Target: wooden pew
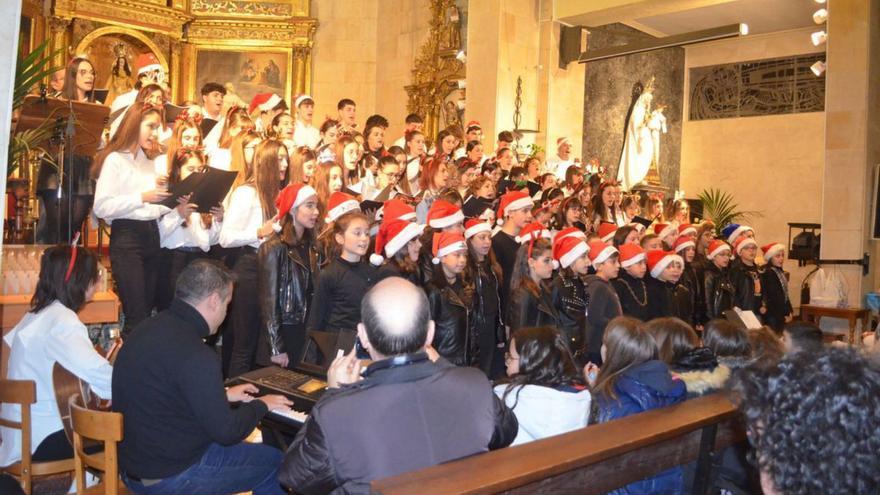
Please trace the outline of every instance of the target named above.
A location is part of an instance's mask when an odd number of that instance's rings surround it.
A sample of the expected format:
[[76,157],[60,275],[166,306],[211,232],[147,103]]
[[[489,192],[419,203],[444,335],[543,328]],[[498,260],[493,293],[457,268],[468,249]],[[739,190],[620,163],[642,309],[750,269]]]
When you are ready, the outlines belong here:
[[601,494],[676,466],[698,460],[693,490],[686,486],[689,493],[706,493],[711,453],[746,439],[740,414],[723,394],[712,394],[677,405],[640,414],[514,447],[499,450],[375,481],[371,485],[373,493],[401,495],[412,494],[487,494],[502,493],[525,494]]

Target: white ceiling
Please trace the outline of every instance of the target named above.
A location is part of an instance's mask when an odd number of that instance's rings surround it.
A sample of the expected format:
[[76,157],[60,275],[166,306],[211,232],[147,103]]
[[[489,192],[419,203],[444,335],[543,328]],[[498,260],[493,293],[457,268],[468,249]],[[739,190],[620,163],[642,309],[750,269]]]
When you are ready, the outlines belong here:
[[744,22],[749,25],[751,35],[813,26],[812,14],[823,6],[815,3],[814,0],[738,0],[736,1],[640,18],[628,19],[618,21],[655,36],[666,36],[679,34],[726,25]]

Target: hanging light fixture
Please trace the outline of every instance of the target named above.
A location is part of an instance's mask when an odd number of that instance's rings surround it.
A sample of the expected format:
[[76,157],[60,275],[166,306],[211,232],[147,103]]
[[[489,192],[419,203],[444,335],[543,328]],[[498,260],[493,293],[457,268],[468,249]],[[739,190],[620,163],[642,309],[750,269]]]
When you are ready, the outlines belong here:
[[814,1],[818,4],[825,4],[826,2],[826,0],[816,0]]
[[827,33],[823,30],[811,33],[811,40],[814,46],[819,46],[827,41]]
[[818,10],[814,13],[812,17],[816,25],[820,25],[826,22],[828,17],[828,13],[827,9],[823,8]]
[[816,62],[810,67],[812,71],[817,77],[822,75],[827,68],[826,63],[821,60]]

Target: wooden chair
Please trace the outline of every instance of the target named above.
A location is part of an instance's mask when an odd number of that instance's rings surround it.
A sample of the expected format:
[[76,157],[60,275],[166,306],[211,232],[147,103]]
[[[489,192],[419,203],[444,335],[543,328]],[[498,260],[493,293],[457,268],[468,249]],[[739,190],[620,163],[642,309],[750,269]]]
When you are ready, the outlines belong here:
[[32,462],[31,455],[32,428],[31,421],[31,405],[36,403],[36,385],[34,381],[28,380],[0,380],[0,404],[16,404],[20,406],[21,414],[21,421],[17,422],[0,418],[0,426],[21,430],[21,461],[6,467],[0,467],[0,471],[6,472],[18,478],[25,493],[29,495],[33,492],[34,477],[40,477],[74,472],[74,459],[46,462]]
[[[121,413],[100,411],[88,409],[83,406],[82,399],[79,394],[72,395],[69,401],[73,434],[74,459],[77,494],[97,494],[116,495],[129,493],[119,478],[118,466],[117,443],[123,439],[123,417]],[[85,485],[85,467],[101,470],[104,475],[101,483],[87,489]],[[97,440],[103,444],[103,452],[92,454],[86,453],[84,449],[84,439]]]

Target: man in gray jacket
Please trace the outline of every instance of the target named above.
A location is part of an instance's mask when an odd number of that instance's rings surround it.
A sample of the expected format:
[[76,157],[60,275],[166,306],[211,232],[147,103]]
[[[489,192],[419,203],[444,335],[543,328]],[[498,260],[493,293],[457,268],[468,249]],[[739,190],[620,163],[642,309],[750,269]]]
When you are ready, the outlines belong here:
[[369,483],[374,480],[438,464],[509,445],[517,435],[518,427],[514,414],[492,392],[491,384],[478,368],[455,367],[436,355],[428,345],[433,340],[434,323],[429,318],[428,301],[423,291],[403,278],[391,277],[375,285],[363,298],[358,336],[374,362],[362,372],[354,352],[336,359],[328,370],[328,390],[316,405],[285,456],[279,475],[282,484],[301,494],[336,493],[369,493]]

